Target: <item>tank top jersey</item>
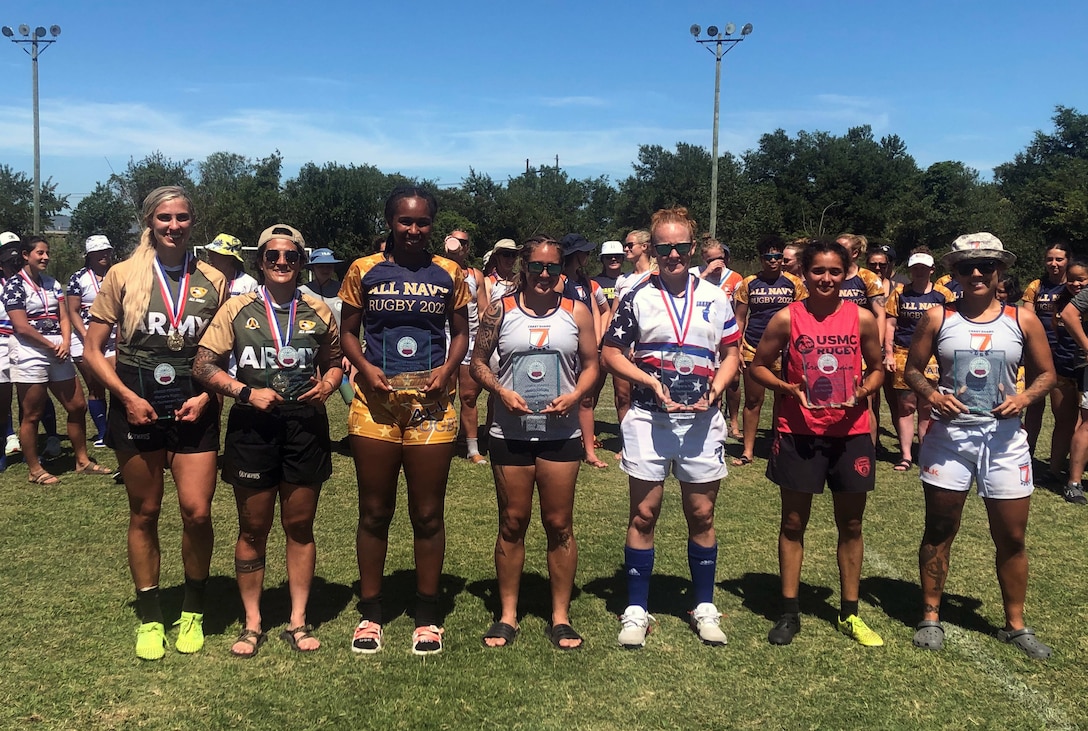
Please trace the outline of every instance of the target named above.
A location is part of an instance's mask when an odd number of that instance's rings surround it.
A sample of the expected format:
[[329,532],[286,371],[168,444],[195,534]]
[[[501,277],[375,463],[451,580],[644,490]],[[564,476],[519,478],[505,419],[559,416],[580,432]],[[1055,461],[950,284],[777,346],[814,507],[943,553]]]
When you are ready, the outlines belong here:
[[479,270],[470,267],[462,272],[469,294],[469,299],[467,304],[469,331],[470,338],[474,337],[479,327],[478,294],[479,281],[477,278],[480,274]]
[[[15,333],[11,320],[3,303],[2,292],[7,283],[7,279],[0,276],[0,338],[5,338]],[[0,347],[7,348],[6,344]]]
[[429,349],[430,368],[437,368],[445,362],[446,344],[444,327],[450,313],[469,304],[469,291],[458,263],[434,254],[422,266],[413,269],[399,265],[382,252],[358,259],[351,265],[343,281],[339,295],[344,303],[361,311],[365,345],[364,354],[368,362],[378,367],[383,368],[383,341],[391,340],[390,349],[403,338],[424,339],[414,347]]
[[[788,304],[790,316],[790,336],[785,352],[785,380],[790,383],[804,383],[804,377],[799,353],[831,354],[841,361],[845,357],[859,378],[864,371],[859,328],[859,305],[845,300],[836,312],[821,320],[813,316],[803,301]],[[778,398],[776,421],[779,432],[829,437],[841,437],[870,433],[869,410],[866,403],[845,408],[805,409],[797,398]]]
[[[219,355],[232,353],[237,363],[237,379],[245,385],[255,388],[268,387],[275,372],[281,368],[276,358],[276,346],[261,289],[230,298],[214,317],[200,341],[200,345]],[[320,298],[297,290],[295,319],[287,344],[297,350],[299,359],[297,368],[312,375],[316,373],[316,358],[321,347],[327,344],[330,357],[338,361],[342,355],[338,331],[332,311]],[[273,305],[273,315],[281,336],[287,326],[290,314],[288,305]]]
[[[1024,341],[1016,307],[1006,305],[995,318],[988,322],[969,321],[960,314],[954,303],[943,308],[943,320],[938,331],[936,341],[936,355],[940,369],[938,388],[942,393],[951,393],[955,390],[954,367],[957,355],[960,359],[997,352],[1004,353],[1003,366],[998,374],[1006,394],[1012,395],[1016,393],[1017,373],[1022,361]],[[957,414],[949,423],[960,425],[973,425],[991,423],[996,418],[989,414]],[[944,419],[935,409],[932,414],[934,419]]]
[[863,307],[869,307],[870,298],[883,296],[884,292],[881,280],[876,274],[867,269],[859,268],[857,273],[853,276],[845,279],[840,287],[840,298],[844,301],[852,302]]
[[61,331],[59,320],[59,310],[64,300],[64,291],[58,281],[44,273],[40,275],[40,284],[34,282],[23,268],[8,279],[0,296],[8,313],[14,310],[23,310],[31,326],[42,335],[59,335]]
[[946,274],[936,280],[935,285],[944,286],[953,296],[954,300],[959,300],[962,296],[962,287],[958,281],[950,274]]
[[[502,388],[513,389],[512,356],[536,350],[553,350],[559,352],[559,393],[570,393],[574,391],[579,373],[578,328],[574,318],[575,301],[562,296],[556,309],[547,315],[535,316],[521,309],[517,294],[501,298],[503,317],[495,349],[498,357],[497,379]],[[548,415],[545,432],[531,432],[524,430],[520,416],[510,413],[497,398],[493,424],[489,432],[491,436],[508,440],[533,441],[567,440],[581,436],[576,408],[564,415]]]
[[[605,337],[606,342],[625,351],[634,348],[633,361],[640,369],[658,379],[669,377],[662,369],[671,367],[671,361],[663,364],[663,353],[684,353],[694,360],[694,374],[711,379],[717,368],[720,345],[740,342],[739,330],[731,303],[719,287],[689,275],[689,283],[694,281],[693,302],[684,303],[682,298],[672,298],[662,284],[659,275],[655,272],[623,297]],[[634,405],[650,411],[663,411],[652,390],[642,386],[632,386],[632,401]],[[691,317],[686,336],[682,334],[687,314]]]
[[341,323],[342,303],[339,297],[340,282],[334,279],[329,279],[323,285],[314,280],[299,286],[299,291],[321,300],[331,310],[338,329]]
[[592,280],[577,281],[564,276],[563,291],[563,296],[583,303],[593,312],[599,311],[600,307],[607,304],[607,300],[599,284]]
[[90,321],[90,309],[101,287],[101,283],[95,273],[87,267],[79,270],[71,276],[66,291],[66,296],[72,296],[80,298],[80,313],[82,321],[85,327]]
[[618,277],[615,287],[615,298],[621,300],[632,289],[648,279],[654,270],[649,270],[644,272],[632,272]]
[[744,341],[753,348],[757,346],[770,320],[778,311],[792,303],[804,299],[807,293],[801,280],[789,273],[782,273],[773,281],[769,282],[756,275],[747,276],[736,289],[734,296],[735,302],[748,304],[744,336]]
[[[179,375],[189,376],[200,338],[227,296],[227,281],[220,272],[204,262],[190,258],[187,296],[178,329],[184,339],[181,350],[172,352],[167,345],[167,336],[170,329],[167,307],[157,277],[151,270],[135,271],[131,259],[116,264],[109,269],[90,311],[91,317],[117,327],[117,363],[150,370],[163,363],[171,365]],[[148,310],[131,340],[125,340],[123,334],[125,283],[139,277],[150,277],[152,281]],[[171,295],[176,302],[183,273],[179,270],[165,272]]]
[[1043,325],[1053,357],[1057,374],[1066,377],[1072,377],[1077,358],[1077,345],[1066,329],[1055,322],[1056,302],[1065,290],[1064,283],[1053,285],[1038,279],[1033,281],[1024,289],[1023,301],[1034,305],[1035,312]]
[[726,294],[732,303],[734,299],[736,290],[743,280],[743,276],[739,273],[729,269],[724,269],[722,277],[719,286]]
[[956,297],[941,285],[933,285],[927,293],[918,293],[908,284],[896,286],[889,298],[886,307],[887,316],[896,319],[896,323],[893,342],[896,347],[908,348],[915,329],[927,310],[933,307],[953,302]]

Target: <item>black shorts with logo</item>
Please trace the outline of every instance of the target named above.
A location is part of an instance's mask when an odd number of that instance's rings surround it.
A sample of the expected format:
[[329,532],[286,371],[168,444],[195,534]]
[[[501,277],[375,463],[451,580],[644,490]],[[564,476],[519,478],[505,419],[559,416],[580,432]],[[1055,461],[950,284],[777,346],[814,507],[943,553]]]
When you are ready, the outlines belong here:
[[823,492],[825,481],[831,492],[862,493],[875,489],[875,449],[869,433],[837,437],[827,437],[777,432],[766,472],[766,477],[783,488],[804,493],[819,494]]
[[[215,395],[210,395],[210,402],[198,418],[191,422],[181,422],[172,418],[159,420],[149,425],[137,426],[130,424],[127,419],[127,411],[122,400],[111,394],[107,420],[107,432],[105,438],[107,446],[117,451],[150,452],[165,450],[172,453],[185,454],[209,452],[219,452],[219,407]],[[149,372],[119,363],[116,367],[118,376],[127,385],[141,395],[146,393],[140,383],[142,376],[145,381]],[[176,381],[180,393],[187,398],[203,390],[187,376],[178,376]]]
[[489,442],[489,457],[493,465],[520,466],[533,466],[537,459],[555,462],[579,462],[584,454],[581,438],[577,437],[565,440],[543,440],[539,441],[517,440],[510,440],[494,437]]
[[253,489],[275,488],[281,483],[318,487],[332,475],[331,446],[327,414],[324,405],[301,403],[288,403],[264,412],[248,405],[235,404],[229,413],[224,447],[222,479],[232,486]]

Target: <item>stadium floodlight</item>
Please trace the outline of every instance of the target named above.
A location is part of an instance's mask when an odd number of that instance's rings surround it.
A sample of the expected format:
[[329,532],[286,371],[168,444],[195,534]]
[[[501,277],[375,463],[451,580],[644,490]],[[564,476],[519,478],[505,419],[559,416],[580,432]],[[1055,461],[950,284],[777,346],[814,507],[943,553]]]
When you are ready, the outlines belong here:
[[[700,25],[692,25],[689,29],[696,42],[705,46],[716,58],[714,98],[714,108],[712,142],[710,212],[709,235],[713,238],[716,234],[718,179],[718,147],[721,73],[721,57],[752,32],[752,24],[748,23],[743,26],[740,38],[730,37],[736,31],[736,25],[730,21],[724,27],[725,38],[720,34],[717,26],[712,25],[707,27],[708,38],[699,38]],[[707,44],[714,44],[714,49],[710,48]]]
[[[690,26],[689,30],[692,36],[696,38],[698,37],[701,31],[701,27],[697,24],[694,24]],[[6,35],[10,35],[10,28],[5,26],[4,31]]]
[[[34,158],[34,177],[33,202],[34,234],[41,234],[41,217],[40,198],[41,186],[40,153],[39,97],[38,80],[38,58],[43,49],[54,43],[61,32],[60,25],[42,26],[37,26],[32,30],[28,24],[20,24],[17,29],[22,38],[16,38],[13,29],[9,26],[3,26],[1,33],[14,43],[24,45],[31,58],[32,70],[32,90]],[[46,39],[47,34],[52,37]]]

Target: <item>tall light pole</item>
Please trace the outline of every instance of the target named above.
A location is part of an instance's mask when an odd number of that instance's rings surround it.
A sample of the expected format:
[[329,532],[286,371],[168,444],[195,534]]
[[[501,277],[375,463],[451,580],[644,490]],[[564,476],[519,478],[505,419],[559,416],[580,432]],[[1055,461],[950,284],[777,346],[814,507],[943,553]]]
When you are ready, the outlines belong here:
[[[731,37],[735,30],[735,23],[726,23],[723,35],[716,26],[709,26],[706,30],[707,38],[699,38],[702,28],[694,23],[689,30],[696,42],[702,45],[715,56],[716,62],[714,97],[714,113],[713,117],[710,216],[709,234],[712,239],[716,233],[718,176],[718,142],[721,66],[721,58],[753,31],[752,23],[748,23],[743,26],[740,37],[736,38]],[[707,44],[714,44],[714,49],[710,48]]]
[[32,30],[28,25],[24,24],[18,26],[18,32],[24,38],[16,38],[13,29],[9,26],[3,26],[2,34],[16,44],[23,44],[23,48],[31,57],[32,65],[34,164],[34,183],[33,200],[34,234],[41,234],[40,195],[41,186],[40,173],[39,90],[38,77],[38,57],[40,52],[56,41],[61,32],[60,25],[50,25],[48,32],[51,38],[46,38],[47,29],[40,25]]

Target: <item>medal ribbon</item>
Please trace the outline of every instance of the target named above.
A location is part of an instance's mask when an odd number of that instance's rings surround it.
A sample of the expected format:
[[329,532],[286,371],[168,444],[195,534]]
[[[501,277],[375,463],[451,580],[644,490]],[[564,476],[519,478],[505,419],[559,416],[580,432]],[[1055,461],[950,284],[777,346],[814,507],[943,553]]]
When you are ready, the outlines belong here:
[[40,287],[35,284],[32,279],[26,274],[24,269],[20,269],[19,274],[35,293],[38,297],[42,305],[42,316],[28,319],[44,319],[59,320],[59,315],[51,315],[49,311],[48,300],[45,291],[44,286]]
[[[682,310],[677,309],[676,304],[677,298],[672,296],[667,290],[663,283],[659,290],[662,298],[668,305],[667,314],[681,352],[688,333],[695,308],[693,304],[695,285],[695,278],[689,274],[684,301],[684,305]],[[682,321],[683,327],[682,333],[679,326]]]
[[184,275],[180,281],[178,296],[176,305],[170,290],[165,271],[160,260],[156,258],[154,271],[158,281],[162,297],[166,306],[168,320],[172,330],[179,331],[183,312],[188,299],[190,276],[190,254],[186,253],[183,268]]
[[265,306],[266,316],[272,331],[277,358],[282,348],[288,346],[290,342],[297,310],[298,296],[292,297],[288,313],[288,319],[285,332],[281,334],[277,320],[271,304],[272,299],[266,287],[262,286],[262,298]]
[[88,274],[96,295],[100,292],[100,284],[97,276],[95,272],[91,269],[87,269]]

